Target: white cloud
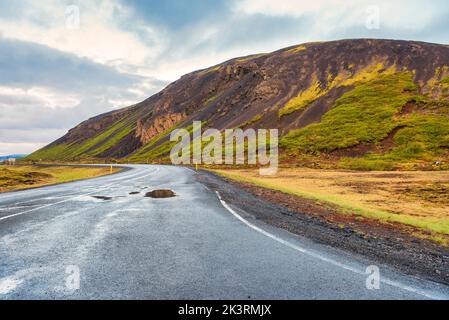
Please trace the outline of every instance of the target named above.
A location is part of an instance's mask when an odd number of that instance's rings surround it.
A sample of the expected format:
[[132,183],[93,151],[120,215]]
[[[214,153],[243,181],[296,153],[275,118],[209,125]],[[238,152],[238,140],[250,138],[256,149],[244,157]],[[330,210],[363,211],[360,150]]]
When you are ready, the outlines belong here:
[[30,153],[45,146],[50,141],[65,134],[66,130],[64,129],[49,129],[41,130],[37,133],[35,129],[31,128],[24,128],[22,129],[0,129],[0,156],[15,154]]
[[4,143],[0,142],[0,156],[5,156],[15,154],[27,154],[39,149],[45,146],[47,144],[45,143],[28,143],[24,142],[18,143]]
[[284,0],[280,1],[266,0],[244,0],[237,3],[235,8],[236,12],[242,13],[250,15],[257,14],[261,14],[273,16],[288,16],[301,17],[310,16],[314,17],[315,23],[307,32],[316,32],[316,35],[321,35],[325,33],[335,33],[335,29],[341,29],[353,26],[363,26],[369,14],[367,11],[368,7],[377,6],[380,10],[380,19],[383,27],[388,28],[394,28],[398,30],[419,30],[423,28],[433,21],[436,17],[443,13],[441,5],[432,5],[432,1],[436,4],[441,2],[437,0],[432,0],[424,2],[417,0],[378,0],[374,1],[370,0]]
[[45,143],[48,139],[52,139],[56,135],[61,135],[65,133],[64,129],[58,128],[54,128],[46,130],[40,135],[36,135],[33,128],[17,128],[15,129],[0,129],[0,143],[9,143],[16,144],[24,142],[25,139],[29,143]]
[[79,104],[80,100],[77,95],[65,92],[58,92],[58,91],[43,87],[33,87],[29,89],[0,86],[0,108],[6,108],[13,100],[17,107],[21,104],[26,105],[35,104],[47,108],[72,108]]
[[147,60],[155,57],[159,52],[161,39],[156,31],[146,25],[140,26],[137,20],[134,26],[134,30],[140,28],[147,38],[151,38],[153,43],[152,48],[142,42],[134,32],[125,30],[122,26],[132,20],[132,12],[116,0],[101,0],[97,1],[85,0],[78,1],[80,25],[78,29],[67,28],[67,21],[72,18],[72,12],[67,13],[66,8],[73,3],[67,1],[47,0],[38,1],[26,1],[20,19],[8,20],[10,19],[0,19],[0,27],[3,37],[42,44],[52,48],[71,53],[79,56],[88,58],[98,63],[114,66],[120,69],[121,65],[142,65]]
[[235,11],[241,11],[247,14],[256,14],[279,15],[287,15],[300,16],[311,12],[315,12],[326,8],[330,8],[334,9],[338,6],[343,6],[345,7],[354,3],[355,2],[360,2],[360,0],[356,1],[344,0],[316,0],[312,1],[302,0],[285,0],[281,1],[263,0],[244,0],[236,3]]

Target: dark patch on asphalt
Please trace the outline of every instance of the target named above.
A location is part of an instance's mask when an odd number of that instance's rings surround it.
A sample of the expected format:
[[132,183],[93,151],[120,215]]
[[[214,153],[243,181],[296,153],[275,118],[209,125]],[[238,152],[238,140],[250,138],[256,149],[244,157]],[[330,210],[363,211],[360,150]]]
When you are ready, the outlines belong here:
[[145,197],[158,198],[171,198],[176,196],[176,194],[171,190],[154,190],[154,191],[146,193]]
[[140,194],[140,192],[130,192],[129,195],[136,195]]
[[112,197],[102,196],[93,196],[93,198],[101,200],[108,201],[112,200]]
[[449,284],[449,249],[438,245],[430,241],[414,239],[411,235],[396,229],[388,229],[387,225],[383,233],[360,233],[354,223],[343,228],[330,222],[323,218],[292,210],[284,206],[269,201],[254,193],[255,188],[249,188],[220,177],[210,172],[200,171],[197,180],[214,191],[219,191],[223,199],[228,203],[242,210],[245,218],[259,220],[263,222],[313,240],[319,243],[337,248],[363,256],[382,264],[387,264],[407,274],[443,283]]

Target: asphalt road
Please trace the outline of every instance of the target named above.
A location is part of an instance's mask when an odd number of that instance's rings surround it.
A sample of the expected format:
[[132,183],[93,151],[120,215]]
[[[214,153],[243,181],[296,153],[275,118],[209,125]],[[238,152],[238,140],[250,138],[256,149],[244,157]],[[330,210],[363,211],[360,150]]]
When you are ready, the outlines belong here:
[[[377,263],[338,250],[320,245],[257,221],[242,218],[238,208],[230,206],[215,193],[196,181],[194,172],[186,168],[163,166],[130,166],[131,170],[110,176],[37,189],[10,193],[0,194],[0,299],[448,299],[449,290],[446,286],[403,275],[385,266],[378,265],[380,272],[380,290],[366,288],[367,267]],[[144,194],[155,189],[169,188],[178,194],[175,198],[163,199],[144,198]],[[98,199],[94,196],[113,198],[109,200]]]

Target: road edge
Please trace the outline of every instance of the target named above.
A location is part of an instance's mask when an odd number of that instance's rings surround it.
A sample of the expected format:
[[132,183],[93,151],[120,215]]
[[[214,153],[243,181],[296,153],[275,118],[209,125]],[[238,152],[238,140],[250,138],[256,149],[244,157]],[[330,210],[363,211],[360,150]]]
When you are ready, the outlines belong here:
[[206,186],[211,190],[220,192],[221,197],[229,204],[246,212],[253,218],[267,224],[306,238],[323,245],[329,246],[376,261],[391,267],[405,274],[445,285],[449,284],[449,250],[445,252],[439,251],[436,247],[430,249],[418,243],[407,244],[400,240],[390,237],[388,239],[378,238],[362,235],[356,231],[349,228],[342,229],[323,220],[303,213],[296,212],[261,197],[244,188],[236,182],[227,179],[212,172],[200,170],[196,176],[198,181]]

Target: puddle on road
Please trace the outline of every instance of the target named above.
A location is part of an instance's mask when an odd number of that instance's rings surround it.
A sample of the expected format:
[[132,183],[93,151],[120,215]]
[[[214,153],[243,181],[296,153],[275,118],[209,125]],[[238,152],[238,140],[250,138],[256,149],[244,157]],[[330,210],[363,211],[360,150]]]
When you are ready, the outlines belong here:
[[93,196],[91,197],[97,199],[101,200],[108,201],[112,200],[112,197],[100,196]]
[[154,191],[146,193],[145,197],[156,198],[160,199],[161,198],[169,198],[176,197],[176,194],[171,190],[154,190]]
[[[145,194],[145,197],[152,198],[160,199],[165,198],[169,198],[176,197],[176,195],[172,190],[166,189],[163,189],[159,190],[154,190]],[[125,198],[128,196],[116,196],[112,197],[108,196],[93,196],[89,197],[97,200],[110,201],[117,198]],[[142,193],[139,191],[134,191],[129,193],[129,195],[138,195]]]

